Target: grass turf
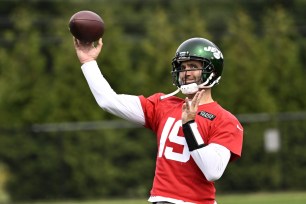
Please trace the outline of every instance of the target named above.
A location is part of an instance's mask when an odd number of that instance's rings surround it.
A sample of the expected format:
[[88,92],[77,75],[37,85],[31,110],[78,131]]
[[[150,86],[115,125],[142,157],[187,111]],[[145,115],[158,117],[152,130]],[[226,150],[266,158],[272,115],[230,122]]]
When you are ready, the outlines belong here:
[[[276,193],[263,193],[241,194],[235,194],[217,195],[217,200],[218,204],[306,204],[306,192],[278,192]],[[18,203],[21,204],[148,204],[146,197],[142,199],[110,199],[106,200],[84,201],[65,201],[43,202],[36,202]]]

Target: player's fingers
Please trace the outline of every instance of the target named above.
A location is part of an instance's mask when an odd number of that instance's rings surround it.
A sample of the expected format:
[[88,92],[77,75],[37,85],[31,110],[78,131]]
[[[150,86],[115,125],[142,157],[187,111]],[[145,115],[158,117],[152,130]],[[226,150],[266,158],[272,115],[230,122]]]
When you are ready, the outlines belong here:
[[77,39],[74,37],[73,38],[73,42],[75,47],[78,47],[79,46],[78,43]]
[[190,105],[188,97],[185,98],[186,110],[190,110]]
[[197,111],[199,105],[204,92],[204,90],[200,90],[202,91],[198,91],[195,95],[192,101],[192,105],[193,111]]
[[186,109],[186,103],[184,103],[182,107],[182,108],[183,113]]
[[97,49],[100,51],[102,49],[103,45],[102,39],[101,37],[98,41],[96,48]]
[[192,103],[192,107],[195,108],[198,106],[199,102],[199,92],[197,92],[193,98]]

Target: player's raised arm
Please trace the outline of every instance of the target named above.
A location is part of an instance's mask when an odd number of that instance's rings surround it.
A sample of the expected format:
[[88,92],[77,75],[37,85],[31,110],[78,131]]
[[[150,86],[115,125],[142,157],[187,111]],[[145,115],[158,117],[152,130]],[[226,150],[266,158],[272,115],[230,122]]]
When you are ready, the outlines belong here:
[[[75,50],[78,58],[82,66],[82,70],[92,92],[97,102],[101,108],[119,117],[139,124],[144,125],[144,114],[141,106],[139,97],[130,95],[120,95],[115,92],[103,76],[98,66],[96,61],[103,47],[102,37],[104,33],[104,21],[99,15],[91,11],[81,11],[74,14],[69,21],[69,27],[70,31],[73,36]],[[95,44],[96,40],[98,44]]]
[[91,61],[82,65],[82,70],[85,77],[87,81],[91,91],[93,94],[99,106],[106,111],[117,116],[130,121],[141,125],[145,125],[144,113],[138,96],[122,94],[118,94],[114,91],[106,80],[103,76],[98,66],[96,61]]

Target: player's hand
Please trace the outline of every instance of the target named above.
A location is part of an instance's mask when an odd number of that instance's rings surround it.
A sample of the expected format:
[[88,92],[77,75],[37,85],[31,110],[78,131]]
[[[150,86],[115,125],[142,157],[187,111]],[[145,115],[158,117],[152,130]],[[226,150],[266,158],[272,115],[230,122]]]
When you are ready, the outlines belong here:
[[182,124],[184,124],[192,120],[196,120],[195,119],[197,112],[200,101],[203,95],[205,90],[202,90],[197,92],[191,101],[186,97],[185,102],[183,105],[182,110]]
[[95,60],[96,60],[102,49],[103,44],[102,39],[103,38],[100,38],[96,46],[95,45],[94,43],[83,43],[75,38],[73,38],[74,42],[74,45],[79,61],[83,64],[90,61]]

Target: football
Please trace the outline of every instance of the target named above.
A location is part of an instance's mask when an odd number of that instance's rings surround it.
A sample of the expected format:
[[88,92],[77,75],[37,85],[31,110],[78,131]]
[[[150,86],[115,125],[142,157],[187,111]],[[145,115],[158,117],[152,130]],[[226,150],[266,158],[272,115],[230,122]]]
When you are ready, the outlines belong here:
[[84,42],[88,43],[97,41],[97,40],[103,36],[104,32],[104,22],[102,18],[97,14],[91,11],[83,10],[85,11],[80,11],[76,13],[70,18],[69,23],[69,29],[72,35],[76,38],[82,42]]

